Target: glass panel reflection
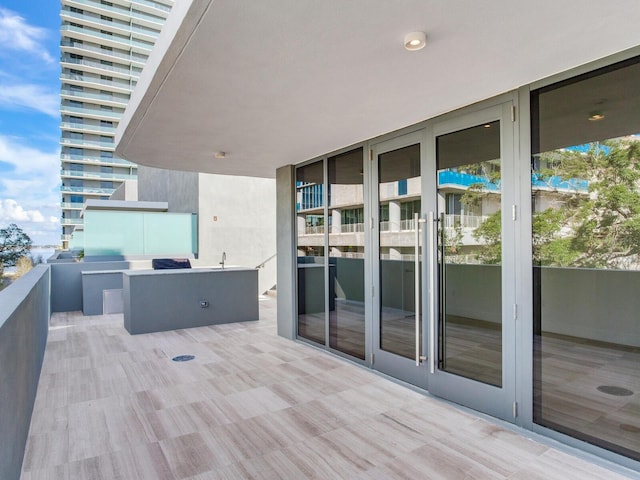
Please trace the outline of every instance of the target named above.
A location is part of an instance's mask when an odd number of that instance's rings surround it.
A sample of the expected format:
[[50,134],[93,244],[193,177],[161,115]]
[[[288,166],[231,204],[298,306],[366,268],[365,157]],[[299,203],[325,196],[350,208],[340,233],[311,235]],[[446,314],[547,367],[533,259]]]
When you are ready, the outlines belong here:
[[365,357],[364,267],[364,208],[363,185],[363,148],[354,150],[328,159],[329,209],[329,282],[330,286],[329,309],[329,339],[330,347],[361,359]]
[[414,212],[420,212],[421,185],[420,176],[420,145],[414,145],[379,155],[378,159],[379,199],[380,291],[380,349],[408,358],[415,358],[415,268],[414,261],[416,252]]
[[437,137],[438,223],[439,291],[439,369],[495,386],[502,386],[502,264],[500,121],[494,121],[486,124]]
[[534,422],[638,460],[640,453],[640,292],[640,136],[640,65],[636,59],[584,77],[533,92],[532,97],[533,130],[532,189],[533,211],[534,316]]
[[297,253],[298,297],[298,336],[323,344],[325,343],[325,282],[324,253],[324,230],[325,226],[324,209],[324,184],[323,163],[321,161],[296,169]]

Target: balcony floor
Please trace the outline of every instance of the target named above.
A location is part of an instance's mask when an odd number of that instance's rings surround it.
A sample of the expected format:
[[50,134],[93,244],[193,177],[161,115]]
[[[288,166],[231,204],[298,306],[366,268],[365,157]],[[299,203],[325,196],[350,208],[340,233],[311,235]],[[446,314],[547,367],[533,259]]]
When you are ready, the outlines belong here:
[[[131,336],[124,330],[122,315],[83,317],[80,312],[53,315],[23,467],[22,480],[135,479],[329,478],[372,479],[394,478],[465,479],[622,479],[618,474],[535,441],[443,402],[413,391],[362,368],[308,346],[275,336],[276,301],[269,297],[260,302],[260,321]],[[197,356],[192,362],[174,363],[170,358],[186,353]]]

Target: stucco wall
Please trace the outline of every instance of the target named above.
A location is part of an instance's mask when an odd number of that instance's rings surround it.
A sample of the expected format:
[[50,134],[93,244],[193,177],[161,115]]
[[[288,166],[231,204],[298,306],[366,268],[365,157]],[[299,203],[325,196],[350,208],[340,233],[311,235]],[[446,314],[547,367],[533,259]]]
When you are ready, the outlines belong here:
[[154,168],[140,165],[138,168],[138,197],[139,201],[156,201],[168,203],[168,211],[176,213],[198,213],[198,173]]
[[200,205],[198,218],[199,226],[199,253],[196,265],[204,265],[217,266],[221,260],[222,253],[226,252],[226,264],[254,268],[269,259],[259,273],[259,292],[261,293],[273,287],[276,283],[276,258],[271,258],[276,252],[276,187],[275,180],[261,178],[200,174],[199,179]]
[[47,265],[39,265],[24,276],[0,292],[0,479],[10,480],[19,478],[44,355],[48,331],[50,271]]

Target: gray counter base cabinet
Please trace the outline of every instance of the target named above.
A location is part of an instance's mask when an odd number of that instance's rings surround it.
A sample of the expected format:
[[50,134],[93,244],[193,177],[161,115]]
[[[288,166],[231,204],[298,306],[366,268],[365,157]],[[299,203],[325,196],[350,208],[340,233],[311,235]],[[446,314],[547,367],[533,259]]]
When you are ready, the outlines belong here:
[[255,321],[259,319],[258,296],[258,272],[254,269],[232,267],[223,269],[142,270],[124,272],[123,277],[124,328],[131,334],[138,334],[245,321]]

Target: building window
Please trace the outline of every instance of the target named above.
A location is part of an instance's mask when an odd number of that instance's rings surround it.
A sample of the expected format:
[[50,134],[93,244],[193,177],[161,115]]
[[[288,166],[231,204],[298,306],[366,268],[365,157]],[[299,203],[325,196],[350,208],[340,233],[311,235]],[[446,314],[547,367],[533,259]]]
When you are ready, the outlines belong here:
[[111,166],[101,166],[100,169],[101,173],[113,173],[113,167]]
[[113,158],[113,154],[114,153],[110,152],[101,151],[100,153],[100,157],[104,159],[108,159]]
[[113,188],[113,182],[111,181],[101,181],[100,184],[101,188]]
[[397,182],[398,184],[398,196],[408,195],[407,194],[407,179],[402,179]]

